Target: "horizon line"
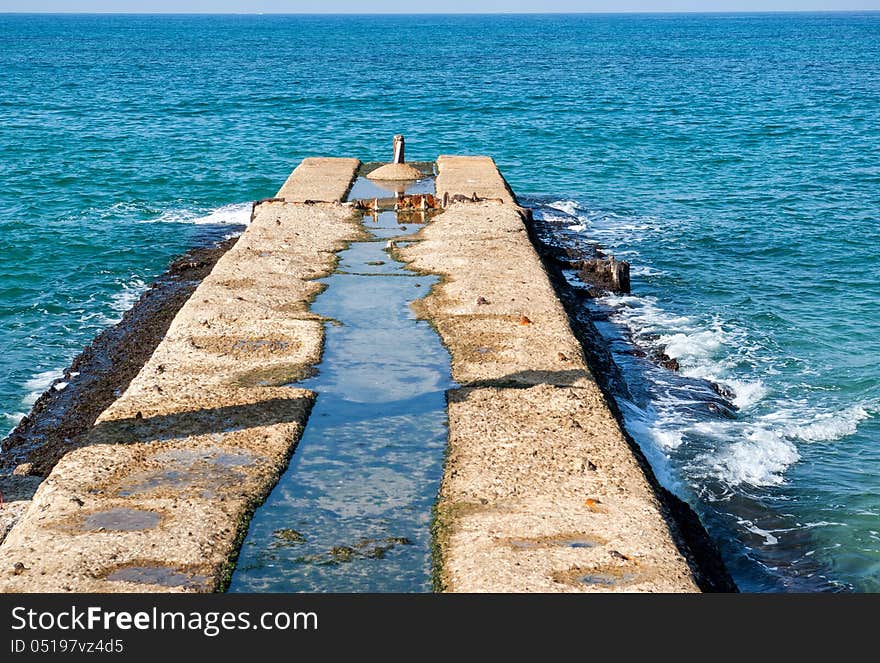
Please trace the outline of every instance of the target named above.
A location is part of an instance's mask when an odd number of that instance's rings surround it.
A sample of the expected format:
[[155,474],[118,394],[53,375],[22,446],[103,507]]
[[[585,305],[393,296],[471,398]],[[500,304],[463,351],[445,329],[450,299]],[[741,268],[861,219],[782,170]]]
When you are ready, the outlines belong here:
[[78,15],[83,16],[96,15],[145,16],[280,16],[367,16],[390,15],[398,16],[421,15],[447,16],[508,15],[599,15],[642,14],[674,15],[679,14],[732,14],[831,14],[854,13],[880,13],[880,8],[856,8],[838,9],[799,9],[731,10],[654,10],[650,9],[618,10],[552,11],[541,10],[493,11],[467,11],[447,12],[425,11],[388,11],[354,12],[329,11],[323,12],[287,12],[275,11],[255,12],[159,11],[120,11],[106,10],[84,11],[65,10],[61,11],[9,10],[0,11],[0,15]]

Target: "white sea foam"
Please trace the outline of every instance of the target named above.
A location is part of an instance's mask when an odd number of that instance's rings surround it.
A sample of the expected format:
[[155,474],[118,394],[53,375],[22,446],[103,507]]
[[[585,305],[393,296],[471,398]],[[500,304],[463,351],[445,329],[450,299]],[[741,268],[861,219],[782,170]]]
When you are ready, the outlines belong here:
[[764,421],[771,421],[782,430],[787,437],[807,442],[834,441],[857,433],[859,423],[872,417],[872,405],[865,403],[861,403],[837,411],[819,412],[814,412],[805,419],[802,410],[780,410],[764,417]]
[[[680,314],[667,310],[655,296],[609,295],[596,302],[610,309],[612,321],[627,329],[638,345],[665,353],[679,362],[681,377],[708,380],[732,392],[731,400],[741,414],[734,418],[705,419],[688,411],[680,389],[669,390],[663,381],[673,379],[660,372],[647,376],[656,383],[651,403],[642,409],[627,402],[621,402],[628,430],[642,445],[662,483],[671,490],[683,478],[669,466],[671,457],[679,457],[687,476],[712,478],[732,487],[742,484],[773,486],[784,482],[785,471],[801,458],[797,444],[837,440],[857,432],[859,423],[874,416],[879,408],[864,403],[829,410],[807,399],[795,400],[788,394],[774,394],[763,378],[779,373],[770,363],[760,360],[761,348],[747,330],[724,318]],[[549,205],[560,212],[547,211],[545,218],[576,217],[569,221],[569,230],[583,231],[619,257],[628,255],[633,265],[631,273],[638,278],[662,273],[643,261],[634,247],[665,226],[657,219],[627,217],[588,209],[571,200],[558,200]],[[775,542],[775,536],[750,524],[751,531],[764,537],[768,546]],[[698,442],[696,450],[689,452],[689,442]]]
[[693,434],[716,441],[717,451],[703,454],[690,466],[697,476],[711,476],[734,486],[743,483],[759,486],[771,486],[783,483],[785,470],[799,460],[798,442],[835,441],[856,433],[860,422],[873,417],[871,407],[865,404],[857,405],[834,412],[813,413],[807,402],[795,403],[786,400],[774,411],[758,418],[755,424],[737,420],[700,421],[683,427],[684,437]]
[[32,377],[24,382],[23,387],[29,392],[22,399],[22,404],[28,406],[32,406],[39,398],[51,385],[55,380],[62,377],[63,373],[59,370],[50,370],[34,374]]
[[84,212],[83,218],[93,219],[110,220],[122,218],[136,218],[148,214],[155,213],[155,210],[142,203],[127,201],[119,201],[105,207],[91,207]]
[[[798,460],[800,456],[794,442],[771,430],[733,420],[712,420],[692,422],[676,421],[675,417],[663,412],[673,406],[669,403],[662,403],[657,405],[661,414],[639,420],[635,417],[625,417],[628,430],[637,439],[666,454],[687,446],[688,439],[696,436],[714,441],[712,450],[699,453],[690,461],[686,463],[686,473],[693,478],[713,478],[731,486],[747,483],[756,486],[770,486],[782,483],[785,470]],[[667,467],[663,474],[671,474]],[[667,488],[673,488],[664,482]]]
[[860,405],[856,405],[836,414],[829,415],[817,415],[814,421],[797,429],[796,436],[805,441],[831,441],[841,439],[857,432],[858,424],[872,416],[869,411]]
[[655,298],[630,295],[610,295],[597,300],[601,303],[613,309],[616,321],[627,327],[636,338],[643,337],[650,334],[661,334],[683,329],[689,330],[693,328],[693,321],[690,317],[672,314],[659,307]]
[[778,538],[769,531],[756,526],[753,522],[745,520],[738,520],[739,524],[748,531],[757,535],[764,537],[764,545],[774,545],[778,543]]
[[732,390],[734,394],[732,401],[735,406],[740,410],[745,410],[764,399],[769,392],[762,380],[756,380],[750,381],[731,379],[720,380],[722,385]]
[[630,271],[632,276],[645,276],[645,277],[666,275],[664,271],[645,265],[632,265]]
[[29,379],[24,382],[24,387],[30,390],[38,390],[45,391],[51,384],[54,380],[62,376],[61,372],[57,370],[50,370],[35,374]]
[[[557,220],[569,217],[577,220],[577,224],[568,228],[579,233],[589,227],[590,234],[608,248],[616,248],[615,254],[620,258],[625,252],[617,248],[623,240],[629,245],[646,240],[651,234],[662,230],[662,224],[655,217],[633,217],[584,208],[574,200],[558,200],[548,204],[544,209],[539,211],[539,218]],[[626,253],[638,256],[637,250],[629,249]]]
[[766,396],[767,390],[762,380],[743,380],[729,375],[739,359],[735,351],[748,349],[743,340],[744,332],[726,328],[717,320],[702,325],[692,317],[674,314],[662,309],[654,298],[629,295],[611,295],[598,300],[613,309],[613,319],[627,328],[639,344],[662,350],[666,355],[679,361],[681,375],[692,378],[709,380],[723,385],[734,393],[733,403],[740,409],[748,408]]
[[18,424],[25,416],[25,412],[13,412],[11,413],[0,413],[0,439],[11,433]]
[[79,319],[80,323],[93,325],[97,323],[98,328],[108,327],[118,323],[126,312],[130,310],[149,286],[142,278],[135,276],[126,281],[121,279],[116,280],[116,285],[119,289],[111,295],[106,306],[101,303],[96,303],[92,306],[100,306],[101,310],[92,310],[81,315]]
[[679,484],[679,477],[671,470],[669,454],[681,443],[681,439],[666,435],[667,431],[657,422],[657,415],[652,406],[648,406],[649,411],[643,410],[630,401],[622,400],[619,403],[622,411],[627,430],[640,445],[652,468],[659,482],[670,491],[678,492]]
[[[118,282],[123,287],[120,291],[113,294],[110,299],[110,308],[119,313],[124,313],[129,310],[133,306],[148,287],[145,281],[139,277],[135,277],[126,282]],[[112,322],[117,322],[120,317]]]
[[671,430],[665,429],[660,426],[655,426],[651,428],[651,434],[654,442],[663,448],[668,449],[674,449],[680,446],[683,440],[683,436],[681,430]]
[[[704,323],[693,317],[674,314],[663,309],[654,298],[629,295],[613,295],[599,300],[613,309],[612,320],[627,327],[639,344],[659,349],[679,362],[681,376],[715,382],[732,392],[732,403],[742,412],[764,401],[770,391],[761,379],[744,379],[733,372],[747,346],[744,332],[713,319]],[[631,431],[637,438],[668,451],[687,445],[688,437],[694,435],[715,440],[715,451],[701,453],[687,464],[689,475],[717,478],[732,487],[744,483],[759,486],[777,485],[783,481],[785,470],[799,459],[797,447],[782,428],[755,426],[741,419],[697,421],[677,420],[674,414],[683,403],[679,398],[656,395],[658,412]],[[628,427],[632,428],[633,420],[627,420]]]
[[145,223],[180,223],[205,225],[248,225],[252,202],[226,204],[212,210],[183,204],[164,211],[145,204],[136,202],[121,201],[106,207],[86,210],[85,217],[91,219],[97,218],[114,220],[129,219]]
[[203,225],[245,225],[249,224],[252,203],[237,203],[224,205],[207,213],[185,209],[176,209],[165,212],[150,222],[185,223]]
[[670,418],[671,411],[665,410],[658,412],[652,408],[649,412],[640,408],[629,402],[624,402],[624,416],[632,433],[638,430],[639,434],[649,439],[656,446],[665,452],[678,448],[682,443],[682,433],[675,420]]
[[555,201],[549,204],[549,207],[557,209],[571,216],[579,216],[578,212],[583,211],[574,200],[560,200],[559,201]]
[[702,464],[709,475],[722,480],[731,485],[746,484],[757,486],[767,486],[778,485],[783,482],[783,474],[787,468],[799,460],[800,456],[795,445],[773,431],[756,427],[748,433],[746,439],[729,444],[711,455],[706,454],[701,458]]
[[664,351],[669,357],[679,360],[683,374],[689,377],[705,378],[718,373],[721,369],[719,362],[714,360],[725,345],[725,333],[719,329],[705,329],[700,331],[674,333],[660,336],[657,342],[664,347]]

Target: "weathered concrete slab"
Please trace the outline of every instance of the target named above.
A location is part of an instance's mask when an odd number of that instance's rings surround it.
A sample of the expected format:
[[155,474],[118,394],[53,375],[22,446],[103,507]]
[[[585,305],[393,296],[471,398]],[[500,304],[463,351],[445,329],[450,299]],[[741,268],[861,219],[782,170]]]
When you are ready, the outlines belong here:
[[435,523],[442,564],[441,585],[445,591],[469,592],[574,591],[698,591],[691,569],[674,541],[663,510],[591,374],[561,306],[524,229],[525,212],[518,207],[490,158],[440,157],[437,196],[476,193],[480,197],[504,202],[455,203],[437,217],[399,254],[417,270],[442,275],[443,282],[413,308],[437,327],[451,354],[453,376],[463,387],[449,392],[449,450]]
[[292,173],[276,195],[288,202],[327,202],[342,201],[350,188],[360,163],[359,159],[347,158],[312,157],[304,159]]
[[441,200],[446,192],[452,199],[456,194],[470,197],[475,193],[480,198],[495,199],[507,204],[515,204],[516,200],[510,188],[497,168],[493,159],[487,156],[459,156],[441,155],[437,160],[438,175],[436,182],[436,193]]
[[436,326],[452,352],[453,378],[462,383],[502,383],[579,385],[596,388],[582,357],[580,346],[569,329],[566,315],[526,234],[520,210],[512,205],[480,203],[456,205],[436,218],[418,235],[420,240],[402,253],[416,268],[446,276],[442,287],[434,289],[430,298],[414,303],[416,310]]
[[287,201],[336,200],[336,204],[267,203],[258,207],[252,223],[235,246],[224,255],[176,316],[165,338],[125,392],[99,418],[80,448],[64,456],[35,494],[31,505],[0,546],[0,592],[210,591],[221,587],[253,510],[275,483],[304,428],[315,394],[286,384],[305,376],[320,357],[324,326],[307,308],[320,286],[313,280],[332,271],[337,251],[362,233],[359,221],[338,201],[349,188],[359,161],[306,159],[278,194]]
[[30,504],[34,494],[41,482],[41,478],[34,476],[20,476],[8,471],[0,474],[0,493],[3,501],[0,507],[0,543],[2,541]]

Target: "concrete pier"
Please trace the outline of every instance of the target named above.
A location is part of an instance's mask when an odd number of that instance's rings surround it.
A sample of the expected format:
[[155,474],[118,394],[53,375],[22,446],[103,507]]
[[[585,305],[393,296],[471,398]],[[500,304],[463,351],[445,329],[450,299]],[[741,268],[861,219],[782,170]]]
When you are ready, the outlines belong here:
[[[320,287],[314,280],[334,271],[337,251],[365,235],[358,215],[343,201],[361,164],[357,159],[314,158],[302,161],[273,199],[256,205],[251,224],[180,310],[154,354],[119,399],[103,413],[80,447],[64,456],[37,491],[29,507],[0,546],[0,592],[214,591],[225,588],[252,512],[274,486],[302,434],[316,394],[290,384],[313,373],[321,357],[325,323],[309,309]],[[460,592],[699,591],[673,523],[626,440],[594,378],[526,230],[528,216],[489,157],[440,156],[437,161],[436,198],[449,204],[420,231],[392,250],[414,270],[441,276],[441,283],[412,307],[435,327],[452,356],[452,376],[460,386],[447,393],[449,428],[448,455],[434,523],[438,590]]]
[[305,159],[277,194],[282,200],[258,205],[250,227],[223,257],[176,316],[164,340],[122,396],[102,414],[80,448],[64,456],[38,490],[31,505],[0,546],[0,592],[212,591],[222,587],[251,513],[276,482],[305,426],[315,395],[309,391],[283,385],[305,376],[320,359],[324,323],[309,312],[309,302],[321,288],[313,280],[333,271],[336,252],[363,232],[358,218],[339,203],[353,181],[359,162],[355,159]]
[[275,196],[291,203],[312,201],[330,203],[343,201],[354,180],[354,174],[360,165],[359,160],[352,158],[338,158],[314,157],[304,160],[291,174]]
[[493,201],[453,204],[431,222],[401,254],[417,270],[442,275],[443,283],[415,305],[419,314],[434,323],[451,354],[453,377],[462,387],[448,393],[449,432],[448,455],[435,521],[440,590],[461,592],[651,591],[668,592],[699,591],[691,569],[674,541],[665,514],[589,370],[560,303],[525,230],[527,211],[520,208],[491,159],[484,157],[442,157],[438,160],[437,197],[472,196]]

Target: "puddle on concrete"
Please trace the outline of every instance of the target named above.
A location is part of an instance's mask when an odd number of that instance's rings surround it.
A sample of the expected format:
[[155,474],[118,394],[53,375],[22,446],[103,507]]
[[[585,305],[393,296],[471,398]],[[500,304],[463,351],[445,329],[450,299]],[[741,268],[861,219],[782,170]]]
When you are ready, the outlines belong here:
[[639,580],[639,575],[637,571],[621,567],[602,566],[595,568],[574,567],[566,571],[557,572],[552,575],[557,582],[576,585],[581,584],[609,587],[618,587],[631,584]]
[[255,461],[254,456],[246,452],[232,452],[217,448],[204,450],[193,450],[183,449],[166,451],[155,455],[151,460],[158,467],[132,473],[121,481],[117,494],[122,497],[151,495],[164,492],[187,493],[193,492],[205,498],[213,498],[216,494],[214,488],[233,485],[241,481],[243,477],[237,468],[253,465]]
[[[428,323],[416,320],[409,303],[425,295],[438,278],[413,274],[386,251],[387,241],[417,232],[421,226],[407,220],[405,231],[394,211],[365,216],[364,224],[375,240],[355,243],[341,253],[337,272],[322,280],[328,286],[311,307],[316,314],[339,321],[339,325],[327,325],[325,351],[318,375],[297,384],[316,391],[319,395],[290,467],[252,521],[228,591],[235,592],[416,592],[431,590],[430,518],[440,481],[447,435],[445,391],[452,386],[449,355]],[[376,191],[376,184],[359,178],[348,198],[393,197],[394,193]],[[433,181],[426,178],[406,188],[405,193],[433,192]]]
[[627,584],[636,578],[636,573],[626,573],[618,574],[597,572],[593,572],[582,576],[578,579],[582,583],[587,584],[609,586],[615,586]]
[[292,364],[249,370],[238,374],[234,381],[239,385],[247,387],[258,386],[281,386],[309,378],[317,374],[317,369],[310,366],[305,367],[297,363]]
[[207,586],[209,578],[203,575],[191,574],[173,567],[158,565],[145,565],[141,566],[127,566],[118,568],[107,575],[105,579],[109,581],[123,581],[141,584],[151,584],[169,587],[181,587],[202,588]]
[[181,494],[196,494],[208,500],[217,496],[215,488],[229,486],[240,482],[242,478],[240,474],[225,468],[220,468],[210,471],[203,468],[185,470],[161,470],[140,472],[132,475],[118,492],[121,497],[137,496],[141,497],[148,496],[153,497],[170,492]]
[[153,511],[124,508],[117,508],[93,513],[85,517],[83,524],[83,529],[93,531],[102,529],[116,531],[137,531],[150,529],[158,525],[161,520],[161,515]]
[[528,549],[545,548],[554,546],[576,548],[591,548],[603,543],[598,539],[587,536],[577,535],[558,535],[554,536],[531,538],[511,538],[506,540],[506,543],[515,549],[528,550]]
[[237,452],[218,447],[210,447],[199,449],[174,449],[158,453],[152,457],[153,461],[164,463],[168,462],[176,466],[190,468],[197,464],[219,465],[225,467],[235,467],[253,464],[255,459],[253,455],[245,451]]
[[371,200],[375,198],[382,199],[395,197],[397,193],[415,194],[434,193],[434,179],[429,177],[413,182],[377,182],[361,176],[354,183],[348,195],[348,200]]

